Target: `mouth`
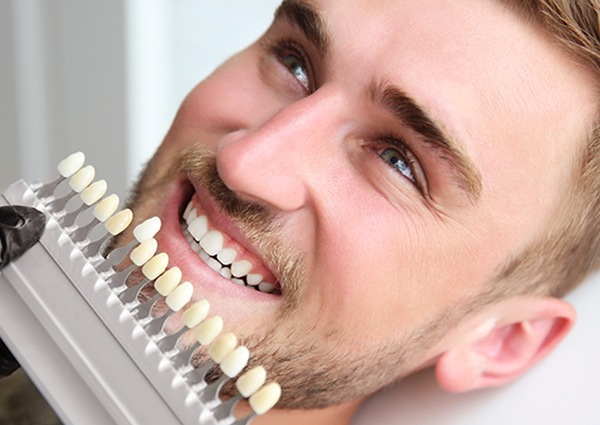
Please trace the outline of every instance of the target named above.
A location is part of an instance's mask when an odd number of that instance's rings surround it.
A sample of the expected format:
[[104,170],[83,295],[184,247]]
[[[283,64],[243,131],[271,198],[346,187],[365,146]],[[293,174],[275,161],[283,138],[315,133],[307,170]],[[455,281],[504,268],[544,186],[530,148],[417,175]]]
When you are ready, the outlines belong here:
[[[199,259],[203,264],[199,267],[213,275],[212,281],[218,281],[220,285],[232,284],[240,289],[265,296],[276,297],[281,296],[281,288],[278,280],[244,236],[239,228],[224,214],[215,205],[208,193],[202,188],[185,179],[179,187],[178,222],[182,237],[180,243],[186,243],[190,250],[178,248],[179,252],[187,252],[185,264],[196,263]],[[173,218],[172,211],[169,215]],[[172,208],[172,204],[166,208]]]

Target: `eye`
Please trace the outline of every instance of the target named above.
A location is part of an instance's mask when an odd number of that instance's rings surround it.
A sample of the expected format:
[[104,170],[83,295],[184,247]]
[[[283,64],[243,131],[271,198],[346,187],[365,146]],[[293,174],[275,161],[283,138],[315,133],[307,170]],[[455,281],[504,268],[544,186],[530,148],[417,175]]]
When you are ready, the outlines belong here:
[[309,80],[308,71],[306,67],[302,58],[295,54],[291,52],[281,57],[281,61],[289,70],[296,79],[303,85],[305,89],[309,90]]
[[411,161],[410,159],[398,150],[394,148],[387,148],[381,151],[379,155],[386,163],[412,182],[416,184],[416,180],[413,171]]
[[279,62],[284,66],[294,79],[296,79],[307,93],[312,93],[313,89],[312,78],[312,73],[309,60],[303,50],[295,41],[289,40],[283,40],[277,42],[269,47],[269,49]]

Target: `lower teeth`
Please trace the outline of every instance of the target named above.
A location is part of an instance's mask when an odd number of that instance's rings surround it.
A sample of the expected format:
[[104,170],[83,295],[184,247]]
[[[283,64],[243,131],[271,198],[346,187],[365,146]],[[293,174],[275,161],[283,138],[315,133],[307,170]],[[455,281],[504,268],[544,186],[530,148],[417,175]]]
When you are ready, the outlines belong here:
[[216,256],[209,256],[202,248],[189,232],[185,223],[181,223],[181,229],[186,239],[192,248],[205,263],[212,269],[234,283],[249,288],[265,293],[280,294],[280,291],[271,284],[264,282],[258,285],[249,285],[246,281],[246,277],[238,278],[233,277],[230,268],[222,265],[217,259]]

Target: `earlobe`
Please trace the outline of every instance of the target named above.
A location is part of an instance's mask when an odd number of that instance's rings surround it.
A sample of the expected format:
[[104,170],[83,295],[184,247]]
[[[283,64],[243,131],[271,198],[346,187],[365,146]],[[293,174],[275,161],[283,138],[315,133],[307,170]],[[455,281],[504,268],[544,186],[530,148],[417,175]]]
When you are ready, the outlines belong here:
[[452,392],[465,392],[473,389],[497,386],[510,382],[521,375],[547,354],[562,340],[574,323],[575,319],[574,309],[565,301],[553,298],[533,299],[520,298],[507,301],[493,312],[499,314],[496,326],[490,327],[483,335],[479,332],[474,339],[472,333],[466,332],[460,341],[441,355],[436,364],[436,376],[441,387]]

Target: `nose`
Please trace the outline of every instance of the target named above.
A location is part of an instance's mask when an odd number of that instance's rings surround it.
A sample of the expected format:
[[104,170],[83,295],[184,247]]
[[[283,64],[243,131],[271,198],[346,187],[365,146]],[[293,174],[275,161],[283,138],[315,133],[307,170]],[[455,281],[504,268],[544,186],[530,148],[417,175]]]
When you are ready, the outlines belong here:
[[324,170],[323,166],[335,149],[335,131],[337,119],[335,96],[319,95],[315,94],[290,104],[256,127],[237,131],[226,136],[220,141],[217,154],[217,169],[224,183],[242,199],[260,204],[281,211],[293,211],[301,208],[305,205],[316,182],[323,178]]

